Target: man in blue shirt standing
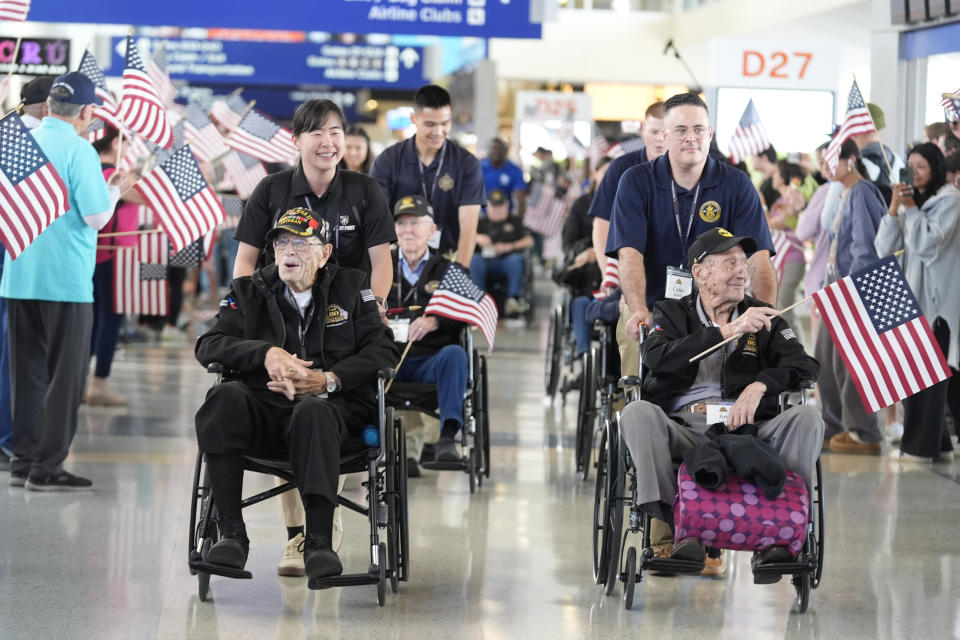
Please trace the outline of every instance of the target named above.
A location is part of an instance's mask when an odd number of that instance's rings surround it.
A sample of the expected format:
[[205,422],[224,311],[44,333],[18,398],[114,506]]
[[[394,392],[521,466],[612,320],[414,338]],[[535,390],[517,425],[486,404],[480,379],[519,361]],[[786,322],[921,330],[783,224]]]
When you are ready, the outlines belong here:
[[497,138],[491,141],[487,157],[481,163],[485,189],[488,194],[497,189],[505,191],[511,204],[511,211],[522,216],[525,209],[528,190],[522,169],[508,159],[508,145],[501,139]]
[[751,281],[752,296],[775,305],[777,280],[770,259],[773,252],[772,241],[757,192],[746,174],[709,156],[710,142],[713,136],[706,105],[697,95],[687,93],[673,96],[664,103],[664,123],[666,131],[667,154],[654,161],[628,169],[621,178],[614,202],[606,253],[610,257],[619,257],[620,281],[631,314],[624,327],[628,338],[639,339],[639,324],[651,322],[650,305],[663,298],[681,298],[692,291],[692,277],[687,269],[689,245],[702,233],[712,228],[723,227],[738,236],[751,236],[757,240],[757,251],[748,259],[757,270]]
[[[49,114],[31,133],[67,187],[69,209],[38,236],[14,261],[7,253],[0,288],[0,295],[7,299],[13,408],[13,454],[10,485],[41,491],[71,491],[89,489],[92,481],[71,474],[62,468],[77,428],[77,415],[89,362],[89,338],[92,328],[93,279],[97,231],[109,221],[122,189],[105,184],[98,155],[83,135],[93,119],[94,106],[103,103],[95,94],[93,82],[77,71],[58,77],[51,87],[48,102]],[[120,181],[126,177],[117,171]]]
[[474,252],[476,231],[481,206],[485,199],[483,179],[479,161],[468,151],[448,139],[452,124],[451,98],[447,90],[435,85],[425,85],[416,92],[411,120],[416,128],[415,135],[386,149],[375,161],[371,173],[383,190],[391,210],[400,198],[413,194],[423,195],[434,209],[439,234],[430,241],[430,247],[444,253],[456,251],[458,262],[468,269]]

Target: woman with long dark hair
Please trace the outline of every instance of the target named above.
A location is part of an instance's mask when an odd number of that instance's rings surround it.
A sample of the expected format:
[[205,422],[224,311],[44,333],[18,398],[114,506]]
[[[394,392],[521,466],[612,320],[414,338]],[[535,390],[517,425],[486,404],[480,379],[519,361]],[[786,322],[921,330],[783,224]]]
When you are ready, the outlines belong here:
[[369,136],[361,126],[351,125],[345,131],[345,145],[343,159],[341,163],[341,168],[369,175],[374,159]]
[[[913,185],[902,183],[892,185],[892,200],[887,215],[882,219],[875,243],[878,254],[884,256],[903,249],[900,260],[909,283],[941,349],[954,369],[958,367],[958,325],[960,321],[960,298],[957,294],[955,278],[960,271],[960,191],[946,180],[947,171],[943,154],[935,144],[925,143],[912,148],[908,156],[908,166],[914,171]],[[946,403],[949,383],[945,381],[904,399],[904,430],[898,455],[901,459],[952,460],[952,443],[945,419]]]

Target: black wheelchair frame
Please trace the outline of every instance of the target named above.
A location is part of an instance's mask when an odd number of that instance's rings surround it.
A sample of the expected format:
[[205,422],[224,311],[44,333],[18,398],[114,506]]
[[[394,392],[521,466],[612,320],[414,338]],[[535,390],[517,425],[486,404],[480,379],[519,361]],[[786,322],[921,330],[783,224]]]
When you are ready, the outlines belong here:
[[606,427],[614,418],[614,404],[623,397],[623,390],[618,386],[619,372],[611,370],[613,366],[611,350],[616,348],[615,339],[615,326],[598,319],[594,325],[594,335],[596,339],[587,353],[584,361],[579,398],[576,433],[576,471],[581,474],[584,481],[589,479],[591,469],[599,463],[599,458],[595,461],[592,451],[600,451],[600,443]]
[[[532,249],[526,249],[522,251],[524,259],[523,290],[521,297],[528,303],[527,311],[521,317],[528,323],[532,321],[534,310],[533,269],[532,265],[533,255]],[[505,277],[488,275],[485,289],[494,300],[500,313],[504,317],[507,281]]]
[[[641,510],[636,498],[636,472],[627,447],[621,443],[619,431],[620,415],[618,411],[615,419],[608,422],[601,436],[597,469],[593,523],[593,569],[596,584],[603,585],[606,595],[612,595],[618,581],[624,583],[623,601],[626,609],[632,609],[636,583],[641,581],[643,571],[686,574],[699,574],[702,565],[685,560],[655,557],[650,536],[651,515]],[[791,575],[800,614],[807,612],[811,590],[818,587],[822,577],[825,535],[821,462],[817,458],[814,486],[809,490],[811,505],[806,540],[795,562],[757,565],[755,555],[751,565],[755,576],[776,576]],[[781,412],[791,407],[790,398],[799,395],[799,404],[805,404],[807,392],[813,389],[813,381],[807,381],[798,389],[782,393],[779,399]],[[639,399],[643,368],[641,359],[639,375],[625,377],[619,381],[631,402]],[[638,559],[636,546],[627,547],[627,535],[641,534],[641,551]],[[628,528],[623,527],[624,509],[630,510]]]
[[[366,572],[327,577],[309,581],[310,589],[377,584],[378,605],[384,606],[387,581],[395,594],[400,583],[409,580],[409,516],[408,511],[404,421],[385,405],[385,381],[394,377],[392,368],[378,371],[378,417],[381,446],[366,448],[341,456],[340,475],[366,472],[367,505],[364,506],[338,495],[338,505],[368,518],[370,533],[370,563]],[[198,451],[193,482],[188,545],[188,564],[191,574],[198,576],[200,601],[208,600],[210,576],[215,575],[243,579],[253,578],[251,572],[205,562],[209,549],[220,537],[219,517],[213,499],[204,455]],[[244,456],[243,469],[281,478],[285,483],[246,498],[241,503],[244,509],[295,488],[290,463],[285,460],[269,460]],[[217,384],[221,381],[225,370],[214,363],[207,370],[217,374]],[[386,541],[381,540],[381,529],[385,532]]]
[[[484,478],[490,478],[490,444],[489,399],[487,381],[487,360],[474,345],[472,328],[465,327],[461,336],[461,345],[468,355],[468,376],[463,408],[464,423],[460,431],[462,455],[460,460],[447,462],[427,462],[422,465],[427,469],[462,471],[468,474],[470,493],[473,494],[478,486],[482,486]],[[386,403],[395,409],[417,411],[439,419],[436,398],[436,385],[428,383],[395,382],[386,396]]]

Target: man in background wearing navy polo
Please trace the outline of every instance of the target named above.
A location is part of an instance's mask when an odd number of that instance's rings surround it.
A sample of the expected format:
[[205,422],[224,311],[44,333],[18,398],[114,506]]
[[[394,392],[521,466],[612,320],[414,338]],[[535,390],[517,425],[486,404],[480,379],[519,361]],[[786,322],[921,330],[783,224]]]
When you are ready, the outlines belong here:
[[95,94],[93,82],[77,71],[58,77],[51,86],[48,101],[49,114],[31,133],[67,187],[69,209],[38,236],[14,261],[6,254],[0,293],[7,301],[13,413],[13,454],[10,485],[40,491],[65,491],[90,489],[92,482],[65,471],[62,465],[77,429],[77,415],[89,363],[89,340],[93,318],[92,302],[97,230],[109,222],[122,190],[112,182],[127,179],[120,171],[108,186],[104,181],[98,154],[83,136],[93,119],[94,106],[103,103]]
[[485,189],[488,195],[495,189],[500,189],[506,193],[511,204],[511,212],[522,216],[525,209],[528,188],[522,169],[508,159],[508,144],[500,138],[496,138],[491,141],[487,156],[481,163]]
[[416,128],[415,135],[386,149],[375,161],[371,173],[381,186],[391,209],[400,198],[413,194],[423,195],[433,207],[440,235],[431,240],[430,247],[444,254],[456,251],[457,261],[468,269],[474,252],[477,226],[481,206],[485,199],[483,179],[479,161],[469,152],[448,138],[452,125],[451,95],[443,88],[435,85],[425,85],[416,92],[411,120]]
[[776,276],[769,258],[773,252],[772,241],[757,192],[746,174],[709,156],[709,149],[713,134],[706,105],[696,94],[685,93],[673,96],[664,103],[664,123],[666,131],[667,154],[654,161],[628,169],[621,178],[613,205],[606,255],[619,258],[620,280],[630,314],[625,327],[627,338],[638,340],[640,323],[650,323],[650,305],[663,298],[681,298],[692,291],[692,279],[686,267],[688,248],[698,235],[712,228],[723,227],[738,236],[751,236],[757,240],[758,249],[749,260],[757,269],[751,283],[753,297],[772,304],[776,301]]

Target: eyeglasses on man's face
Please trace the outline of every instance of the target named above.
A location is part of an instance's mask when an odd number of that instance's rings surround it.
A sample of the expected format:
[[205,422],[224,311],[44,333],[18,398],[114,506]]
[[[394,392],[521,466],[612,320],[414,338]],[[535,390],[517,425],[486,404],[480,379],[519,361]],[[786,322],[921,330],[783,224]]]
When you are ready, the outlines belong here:
[[709,133],[709,127],[698,125],[693,127],[680,126],[667,130],[669,135],[677,139],[685,139],[691,132],[696,139],[702,139]]
[[274,240],[273,243],[274,250],[285,250],[290,247],[291,247],[297,252],[305,251],[308,247],[322,244],[318,242],[311,242],[302,238],[296,238],[282,237]]

